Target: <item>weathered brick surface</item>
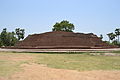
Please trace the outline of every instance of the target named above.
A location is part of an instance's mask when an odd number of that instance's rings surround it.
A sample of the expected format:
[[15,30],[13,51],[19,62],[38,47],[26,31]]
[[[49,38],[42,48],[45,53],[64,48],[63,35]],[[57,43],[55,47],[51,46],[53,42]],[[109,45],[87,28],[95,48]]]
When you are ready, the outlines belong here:
[[15,47],[20,48],[109,48],[114,47],[116,46],[112,46],[105,43],[95,35],[91,33],[89,34],[78,33],[68,32],[59,31],[55,31],[53,32],[48,32],[40,34],[37,34],[29,35],[26,39],[21,42],[17,43]]

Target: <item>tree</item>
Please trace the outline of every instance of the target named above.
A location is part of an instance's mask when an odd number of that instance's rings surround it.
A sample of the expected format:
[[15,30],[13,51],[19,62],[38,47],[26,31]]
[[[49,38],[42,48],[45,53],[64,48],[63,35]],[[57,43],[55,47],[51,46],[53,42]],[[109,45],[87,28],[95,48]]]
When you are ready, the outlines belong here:
[[111,34],[109,32],[107,35],[109,39],[109,43],[110,42],[110,38]]
[[15,32],[17,36],[18,40],[23,39],[24,39],[25,31],[24,29],[17,28],[16,27]]
[[1,33],[0,38],[0,46],[12,46],[18,41],[16,37],[15,38],[15,33],[13,32],[7,32],[7,29],[5,27]]
[[116,28],[118,29],[115,29],[115,33],[118,38],[118,44],[119,42],[119,38],[120,32],[120,28]]
[[17,36],[18,40],[20,40],[20,28],[16,28],[15,31],[15,32]]
[[102,41],[103,37],[103,36],[104,35],[100,34],[100,38]]
[[74,25],[71,23],[68,22],[70,21],[64,20],[59,23],[58,22],[54,25],[52,30],[55,31],[60,31],[73,32],[74,28]]
[[[26,30],[22,29],[19,28],[15,30],[17,32],[12,31],[14,32],[8,32],[7,29],[8,28],[4,28],[1,33],[0,36],[0,46],[14,46],[15,44],[18,40],[19,37],[19,40],[22,39],[24,39],[24,36],[25,32],[24,31]],[[17,37],[17,36],[18,36],[18,37]]]
[[7,46],[7,28],[4,28],[2,32],[1,33],[1,43],[5,46]]
[[23,29],[19,30],[21,31],[21,39],[24,39],[25,34],[25,30]]
[[9,45],[14,46],[18,41],[18,40],[14,35],[11,40],[11,44]]
[[8,32],[7,36],[7,40],[8,40],[7,46],[14,46],[15,44],[18,40],[15,36],[15,33],[13,32]]
[[0,36],[0,47],[3,46],[3,45],[1,38],[1,34]]
[[113,33],[109,33],[107,34],[109,38],[109,43],[110,41],[110,40],[114,40],[116,35]]
[[117,40],[113,40],[112,44],[114,45],[118,45],[118,44]]

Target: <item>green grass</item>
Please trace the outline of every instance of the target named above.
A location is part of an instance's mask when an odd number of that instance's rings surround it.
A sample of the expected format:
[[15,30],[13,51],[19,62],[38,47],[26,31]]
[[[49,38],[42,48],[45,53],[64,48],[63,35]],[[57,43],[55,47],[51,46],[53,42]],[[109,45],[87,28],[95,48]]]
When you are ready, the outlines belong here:
[[47,66],[55,68],[68,69],[83,71],[88,70],[120,70],[120,57],[118,56],[93,56],[86,54],[53,54],[55,55],[51,54],[42,54],[38,56],[38,61],[37,59],[36,63],[41,64],[46,64]]
[[120,51],[112,51],[112,53],[120,53]]
[[[49,67],[61,69],[68,69],[81,71],[96,70],[120,70],[120,56],[103,56],[101,55],[97,56],[93,55],[95,56],[88,54],[90,53],[79,52],[81,53],[24,53],[8,52],[0,52],[0,69],[0,76],[9,76],[16,72],[20,71],[22,70],[20,66],[22,64],[27,64],[31,63],[42,64],[47,65]],[[8,59],[6,58],[13,58],[20,57],[20,56],[24,57],[25,56],[31,56],[35,57],[35,58],[31,60],[15,61]],[[5,57],[3,58],[1,58],[1,57]]]

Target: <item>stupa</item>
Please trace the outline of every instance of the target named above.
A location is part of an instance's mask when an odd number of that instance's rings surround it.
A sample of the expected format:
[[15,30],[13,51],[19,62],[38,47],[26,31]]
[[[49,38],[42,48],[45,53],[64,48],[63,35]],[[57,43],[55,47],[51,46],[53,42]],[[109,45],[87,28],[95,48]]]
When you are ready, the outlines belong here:
[[96,48],[94,49],[98,48],[100,49],[101,48],[112,48],[116,46],[110,45],[104,42],[96,35],[92,33],[85,34],[83,33],[66,32],[62,31],[54,31],[52,32],[47,32],[39,34],[36,34],[30,35],[27,37],[22,41],[18,42],[15,46],[15,48],[19,48],[32,49],[87,49]]

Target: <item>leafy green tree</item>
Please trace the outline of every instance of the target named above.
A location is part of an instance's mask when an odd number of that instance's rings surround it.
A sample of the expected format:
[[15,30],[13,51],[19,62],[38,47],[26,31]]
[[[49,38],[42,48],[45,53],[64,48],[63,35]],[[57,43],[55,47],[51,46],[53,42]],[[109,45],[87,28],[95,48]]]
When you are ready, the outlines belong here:
[[114,45],[118,45],[118,44],[117,40],[113,40],[112,44]]
[[21,31],[21,39],[24,39],[25,34],[25,30],[23,29],[19,30]]
[[110,41],[110,39],[111,33],[108,33],[107,35],[109,39],[109,43]]
[[116,28],[118,29],[115,29],[115,33],[118,38],[118,44],[119,42],[119,38],[120,32],[120,28]]
[[7,46],[7,28],[4,28],[2,32],[1,33],[1,41],[4,46]]
[[15,44],[16,42],[17,44],[18,40],[15,35],[16,35],[15,32],[11,32],[11,44],[9,45],[14,46]]
[[20,40],[20,28],[16,28],[15,30],[18,40]]
[[7,41],[8,39],[7,43],[8,41],[7,46],[14,46],[14,44],[19,40],[15,37],[15,33],[13,32],[8,32],[7,37]]
[[52,30],[55,31],[60,31],[73,32],[74,28],[74,25],[71,23],[68,22],[70,21],[64,20],[59,23],[58,22],[54,25]]
[[109,39],[114,40],[116,35],[113,33],[111,34],[111,38]]
[[18,40],[16,36],[16,33],[14,32],[8,32],[6,28],[4,28],[1,33],[0,36],[0,46],[14,46],[15,44]]
[[4,45],[3,44],[1,38],[1,33],[0,35],[0,47]]
[[17,36],[18,40],[23,39],[24,39],[25,31],[24,29],[17,28],[16,27],[15,32]]

